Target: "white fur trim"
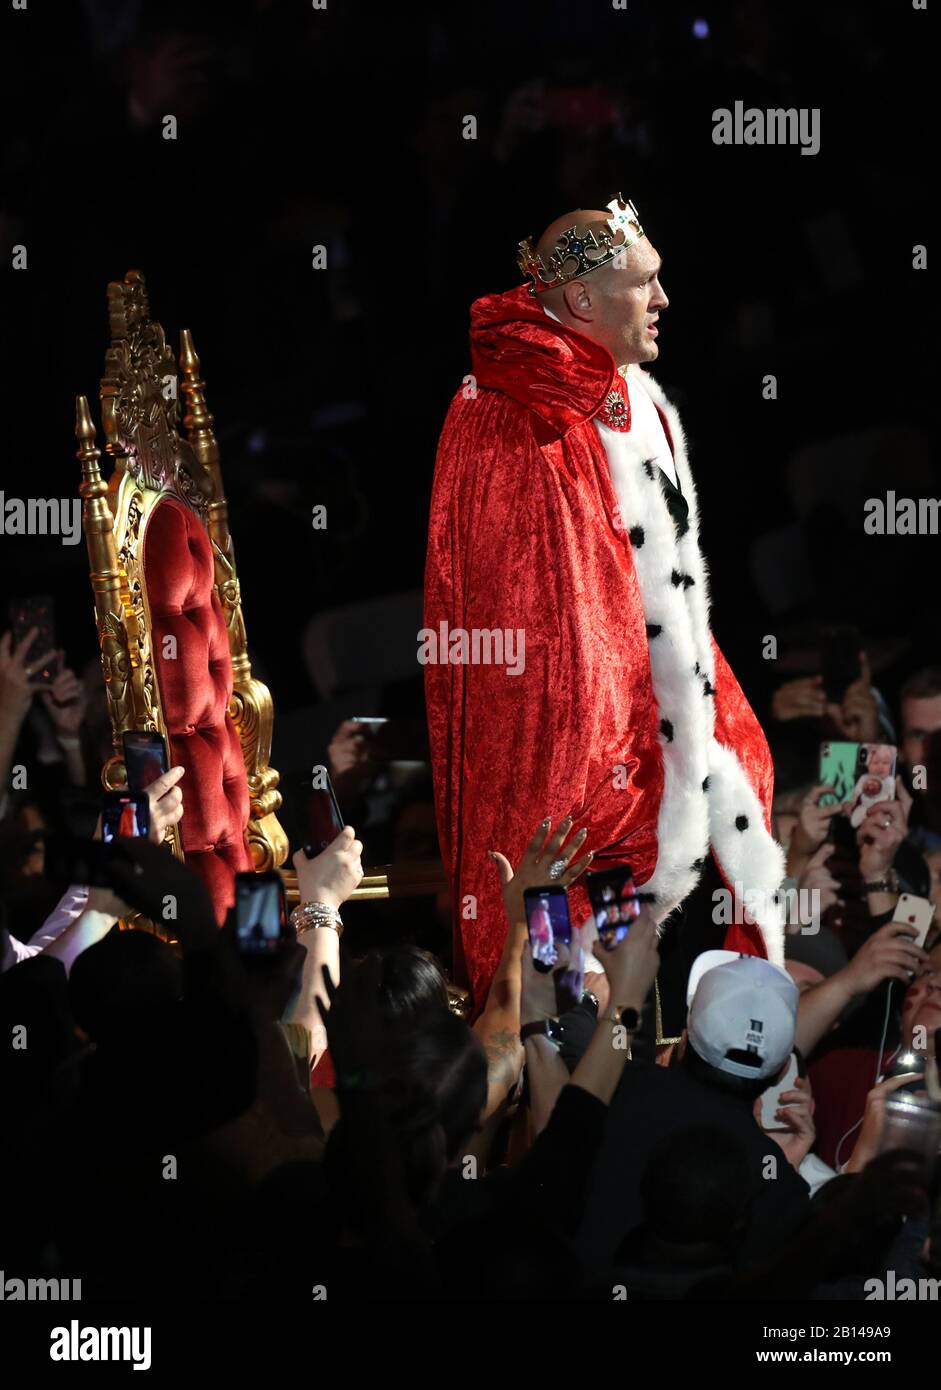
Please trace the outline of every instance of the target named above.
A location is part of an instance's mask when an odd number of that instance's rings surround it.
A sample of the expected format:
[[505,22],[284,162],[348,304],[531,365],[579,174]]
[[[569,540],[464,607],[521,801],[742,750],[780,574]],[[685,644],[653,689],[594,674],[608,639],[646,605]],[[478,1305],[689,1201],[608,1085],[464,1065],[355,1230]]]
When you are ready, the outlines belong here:
[[[625,532],[641,527],[644,535],[630,542],[646,621],[662,630],[647,640],[655,701],[662,725],[667,720],[671,730],[660,733],[664,783],[657,824],[658,856],[654,874],[642,888],[656,895],[655,914],[661,923],[695,887],[711,843],[727,880],[768,905],[758,916],[770,960],[783,960],[783,910],[771,897],[784,876],[784,855],[765,828],[762,807],[734,751],[718,744],[714,737],[714,697],[703,692],[715,679],[709,620],[708,572],[700,550],[698,504],[679,415],[652,377],[636,368],[629,369],[629,384],[640,373],[635,389],[645,389],[665,414],[672,439],[676,471],[689,511],[689,529],[679,542],[656,472],[649,477],[640,440],[630,432],[615,431],[594,420],[606,454]],[[688,576],[693,584],[673,584],[673,575]],[[747,817],[747,828],[739,831],[734,823],[741,816]]]

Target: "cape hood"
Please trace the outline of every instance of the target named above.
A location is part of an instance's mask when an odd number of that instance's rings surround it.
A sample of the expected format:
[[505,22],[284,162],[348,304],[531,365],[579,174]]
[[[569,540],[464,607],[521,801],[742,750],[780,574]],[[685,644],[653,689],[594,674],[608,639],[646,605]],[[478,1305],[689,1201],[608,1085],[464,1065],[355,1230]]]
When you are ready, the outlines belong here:
[[472,370],[479,386],[502,392],[540,417],[560,437],[598,413],[619,377],[616,365],[607,349],[548,316],[523,285],[513,290],[480,298],[471,307],[470,334]]

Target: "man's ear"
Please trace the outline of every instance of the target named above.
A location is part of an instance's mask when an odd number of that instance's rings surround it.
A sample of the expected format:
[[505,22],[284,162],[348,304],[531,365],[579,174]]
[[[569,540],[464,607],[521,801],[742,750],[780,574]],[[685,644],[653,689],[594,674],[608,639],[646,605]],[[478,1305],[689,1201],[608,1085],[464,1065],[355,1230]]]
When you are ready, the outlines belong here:
[[592,317],[593,304],[591,292],[585,281],[578,279],[572,281],[563,288],[563,296],[566,308],[572,317],[584,321],[590,321]]

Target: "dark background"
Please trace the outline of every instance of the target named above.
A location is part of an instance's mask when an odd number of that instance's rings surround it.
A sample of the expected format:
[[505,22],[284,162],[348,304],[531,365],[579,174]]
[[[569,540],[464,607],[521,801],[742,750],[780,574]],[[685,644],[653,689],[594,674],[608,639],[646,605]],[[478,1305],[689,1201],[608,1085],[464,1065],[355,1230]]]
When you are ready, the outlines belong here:
[[[925,273],[912,270],[912,245],[929,241],[933,18],[901,0],[872,3],[688,3],[594,0],[429,5],[331,0],[323,12],[302,0],[230,0],[225,3],[29,3],[28,11],[1,11],[0,276],[4,297],[2,483],[9,496],[73,496],[79,479],[72,432],[75,393],[96,397],[107,339],[105,284],[135,266],[147,275],[153,312],[175,344],[180,326],[192,328],[220,438],[250,643],[283,720],[317,704],[299,643],[307,619],[343,604],[419,588],[436,440],[450,398],[468,369],[467,310],[474,297],[517,284],[516,243],[569,207],[602,205],[618,190],[633,199],[664,264],[665,311],[656,374],[682,409],[700,494],[704,548],[712,570],[714,630],[761,714],[773,681],[814,667],[807,642],[820,618],[851,620],[864,630],[889,695],[904,673],[938,659],[937,537],[866,537],[861,504],[869,496],[940,494],[928,451],[938,394]],[[64,548],[56,538],[0,538],[0,583],[6,595],[53,590],[70,662],[80,668],[96,651],[84,545]],[[715,147],[712,110],[745,105],[820,107],[821,152],[810,158],[794,147]],[[28,271],[10,269],[10,246],[28,246]],[[779,662],[762,661],[763,635],[778,636]],[[311,506],[328,506],[328,530],[311,530]],[[779,399],[762,400],[764,374],[777,374]],[[313,245],[327,245],[328,270],[311,269]],[[178,139],[160,137],[164,114],[177,115]],[[417,676],[399,705],[420,707]],[[478,139],[461,137],[465,115],[477,117]]]

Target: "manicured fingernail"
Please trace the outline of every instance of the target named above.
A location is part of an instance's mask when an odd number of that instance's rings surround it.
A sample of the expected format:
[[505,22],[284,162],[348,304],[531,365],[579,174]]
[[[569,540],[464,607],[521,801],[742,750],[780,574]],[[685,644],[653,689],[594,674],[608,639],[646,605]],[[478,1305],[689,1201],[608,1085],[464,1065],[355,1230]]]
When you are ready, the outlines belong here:
[[543,828],[547,828],[551,823],[551,819],[547,816],[541,824]]
[[587,835],[588,831],[587,828],[584,828],[578,832],[575,838],[579,841],[583,840]]
[[495,861],[495,855],[493,851],[488,849],[487,853],[490,858]]

